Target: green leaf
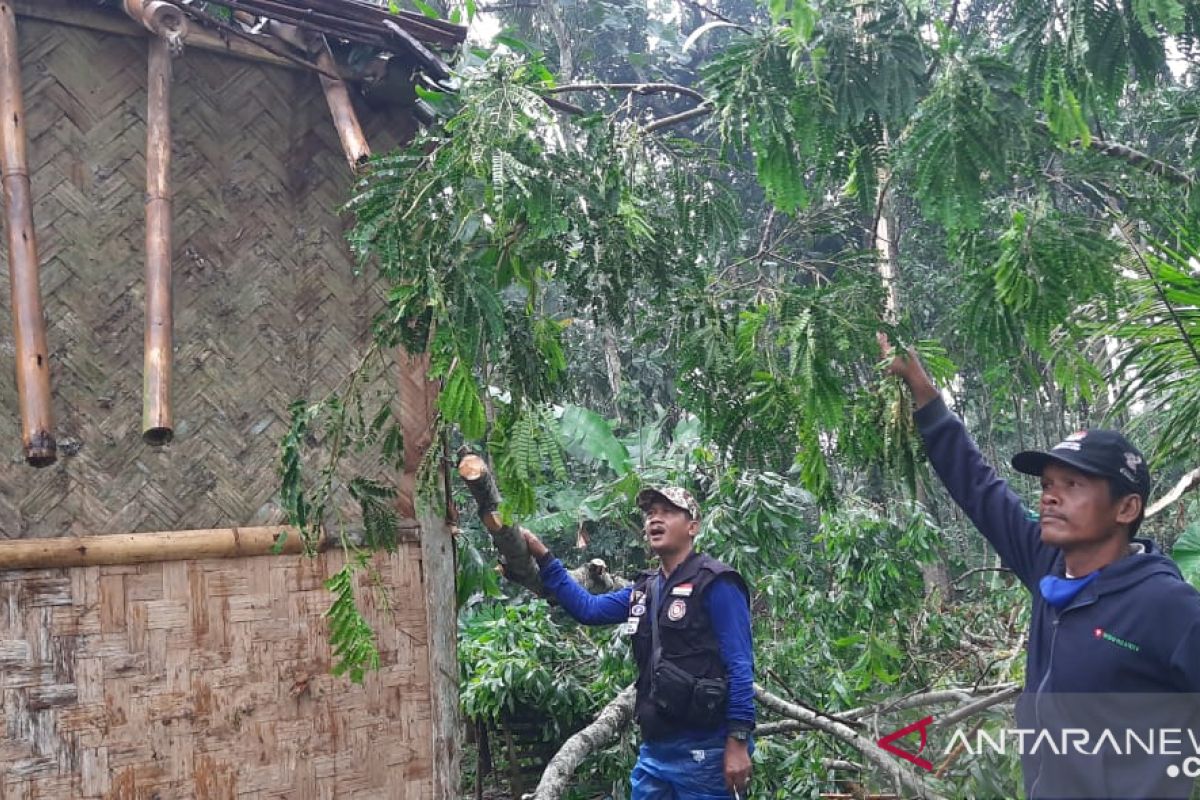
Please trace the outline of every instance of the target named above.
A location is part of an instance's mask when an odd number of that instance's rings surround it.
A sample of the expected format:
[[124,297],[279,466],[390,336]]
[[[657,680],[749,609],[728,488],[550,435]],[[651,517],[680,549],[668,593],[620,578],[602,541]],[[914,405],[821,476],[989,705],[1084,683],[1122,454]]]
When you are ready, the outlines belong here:
[[564,409],[559,421],[561,434],[568,449],[592,461],[606,463],[618,476],[624,476],[632,472],[632,464],[627,449],[615,436],[611,427],[605,419],[591,410],[575,405],[568,405]]
[[438,10],[423,0],[410,0],[415,7],[423,14],[428,17],[440,20],[441,16]]
[[1200,502],[1192,502],[1190,509],[1191,522],[1172,548],[1171,554],[1185,579],[1195,587],[1200,588]]

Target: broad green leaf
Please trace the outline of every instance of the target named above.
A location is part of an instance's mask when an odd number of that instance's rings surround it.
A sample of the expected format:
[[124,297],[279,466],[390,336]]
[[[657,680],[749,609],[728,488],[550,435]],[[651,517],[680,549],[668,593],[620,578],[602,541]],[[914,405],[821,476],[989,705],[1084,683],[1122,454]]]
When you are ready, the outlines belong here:
[[632,464],[625,446],[616,438],[610,425],[603,417],[588,409],[574,405],[569,405],[564,408],[559,421],[560,433],[568,450],[577,453],[594,462],[604,462],[616,473],[621,476],[629,474],[632,469]]

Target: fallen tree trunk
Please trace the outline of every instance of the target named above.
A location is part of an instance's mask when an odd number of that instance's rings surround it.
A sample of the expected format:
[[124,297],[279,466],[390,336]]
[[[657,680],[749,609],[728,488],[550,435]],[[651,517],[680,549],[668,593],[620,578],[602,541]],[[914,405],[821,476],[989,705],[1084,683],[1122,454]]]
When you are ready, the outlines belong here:
[[768,692],[759,685],[755,683],[755,697],[763,706],[789,718],[801,721],[846,743],[858,750],[866,760],[911,795],[929,800],[945,800],[943,796],[931,789],[920,776],[880,748],[876,743],[858,734],[853,728],[824,716],[819,713],[781,698]]
[[598,715],[595,721],[568,739],[550,761],[533,793],[525,795],[523,800],[559,800],[563,795],[574,772],[586,757],[615,741],[622,730],[632,722],[635,702],[635,688],[631,685],[622,690]]
[[519,528],[504,523],[498,512],[498,507],[501,499],[492,474],[485,461],[478,455],[460,450],[459,473],[477,505],[479,517],[490,534],[499,554],[506,578],[527,588],[539,595],[544,593],[536,564],[530,554],[524,538]]
[[[1017,696],[1022,689],[1019,685],[1008,683],[993,686],[943,690],[920,693],[894,701],[833,714],[804,706],[772,694],[756,683],[754,696],[760,705],[787,718],[758,725],[755,734],[756,738],[805,730],[826,733],[858,750],[864,758],[912,796],[934,800],[945,800],[944,796],[931,789],[919,775],[888,754],[874,741],[858,734],[852,725],[855,719],[890,711],[958,702],[958,706],[932,724],[936,728],[944,728]],[[566,741],[548,764],[535,791],[521,800],[560,800],[574,772],[585,758],[610,744],[625,726],[632,724],[635,698],[634,687],[630,686],[620,692],[600,713],[593,723]]]

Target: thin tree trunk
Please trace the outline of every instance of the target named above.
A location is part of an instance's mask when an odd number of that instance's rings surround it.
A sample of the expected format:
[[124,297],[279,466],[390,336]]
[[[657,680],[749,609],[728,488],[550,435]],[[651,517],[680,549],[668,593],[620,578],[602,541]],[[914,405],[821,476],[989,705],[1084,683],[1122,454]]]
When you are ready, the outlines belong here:
[[618,399],[622,384],[622,371],[619,351],[615,335],[611,326],[605,322],[603,329],[603,342],[604,354],[609,386],[613,400],[613,408],[619,425],[622,421],[620,406]]
[[476,733],[476,770],[474,792],[475,800],[482,800],[483,796],[483,777],[485,773],[485,765],[486,729],[476,720],[474,724]]
[[[879,254],[878,267],[881,281],[886,293],[885,297],[884,320],[893,325],[899,320],[900,306],[899,282],[901,277],[899,246],[900,229],[888,189],[891,175],[884,169],[878,176],[880,189],[877,199],[876,227],[873,232],[874,242]],[[926,598],[937,594],[942,605],[952,598],[953,586],[944,548],[938,547],[935,561],[920,565]],[[916,486],[916,500],[922,507],[928,504],[926,489],[919,479]],[[883,142],[887,143],[886,131]]]
[[510,725],[502,721],[502,729],[504,737],[509,769],[510,795],[514,798],[521,798],[524,792],[520,771],[520,765]]

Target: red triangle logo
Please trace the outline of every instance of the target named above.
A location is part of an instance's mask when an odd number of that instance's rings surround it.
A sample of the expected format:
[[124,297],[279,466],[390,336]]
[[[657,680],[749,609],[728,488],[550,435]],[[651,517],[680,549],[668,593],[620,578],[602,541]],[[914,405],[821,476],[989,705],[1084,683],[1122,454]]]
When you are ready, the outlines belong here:
[[[933,721],[933,716],[928,716],[916,722],[895,731],[879,739],[877,743],[881,748],[892,754],[900,757],[927,771],[933,771],[933,766],[931,762],[918,756],[925,749],[927,742],[927,728]],[[920,745],[915,754],[896,746],[891,743],[919,730],[920,734]]]

